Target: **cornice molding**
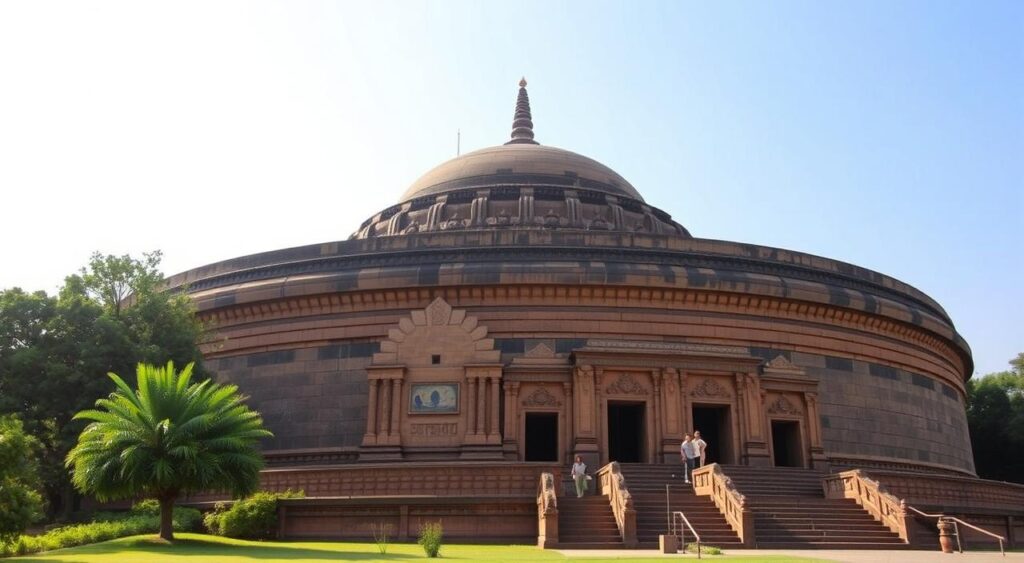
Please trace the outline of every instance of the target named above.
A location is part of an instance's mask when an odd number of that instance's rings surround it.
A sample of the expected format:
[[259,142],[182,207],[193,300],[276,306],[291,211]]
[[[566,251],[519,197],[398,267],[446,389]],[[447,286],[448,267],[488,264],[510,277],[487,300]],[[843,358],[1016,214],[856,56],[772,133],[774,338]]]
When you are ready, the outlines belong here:
[[495,286],[467,286],[343,292],[325,295],[293,297],[248,304],[225,306],[199,313],[202,319],[216,327],[314,315],[377,311],[384,309],[401,310],[403,315],[410,309],[422,309],[438,297],[457,304],[464,301],[485,300],[492,305],[505,304],[511,307],[536,306],[564,307],[567,301],[579,306],[611,306],[682,310],[692,310],[760,317],[770,317],[854,330],[877,336],[889,338],[932,351],[955,366],[963,364],[959,351],[947,340],[921,328],[885,317],[833,306],[786,299],[698,290],[662,288],[643,289],[611,286],[499,285]]

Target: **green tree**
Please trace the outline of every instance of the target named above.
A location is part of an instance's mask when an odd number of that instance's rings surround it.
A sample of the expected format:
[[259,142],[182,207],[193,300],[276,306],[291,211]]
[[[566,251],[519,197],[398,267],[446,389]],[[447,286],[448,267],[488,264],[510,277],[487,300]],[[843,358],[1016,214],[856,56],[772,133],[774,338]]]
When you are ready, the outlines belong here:
[[11,541],[24,531],[27,526],[42,516],[42,498],[37,489],[39,483],[36,471],[36,451],[39,443],[30,435],[26,434],[20,420],[12,415],[0,416],[0,544]]
[[968,399],[967,414],[975,460],[976,470],[980,477],[1024,483],[1024,352],[1010,360],[1011,367],[1009,371],[991,373],[968,382]]
[[172,513],[174,503],[181,494],[211,490],[226,490],[237,496],[249,495],[256,489],[263,462],[256,445],[260,439],[273,436],[262,425],[262,418],[244,404],[245,397],[239,394],[236,386],[216,384],[210,380],[192,384],[192,364],[176,374],[172,362],[163,368],[139,363],[137,371],[138,389],[134,390],[115,374],[109,374],[117,389],[107,398],[96,401],[97,409],[80,412],[75,417],[92,421],[80,435],[78,443],[68,454],[66,463],[73,471],[72,481],[81,492],[94,495],[100,500],[113,500],[142,495],[157,498],[161,509],[160,537],[173,540]]
[[161,364],[171,359],[180,365],[195,363],[195,377],[204,378],[199,345],[207,333],[196,316],[188,296],[161,291],[159,267],[160,252],[154,252],[137,261],[127,256],[93,255],[86,269],[67,277],[57,296],[48,296],[45,292],[27,293],[17,288],[0,292],[0,413],[19,413],[27,431],[38,438],[42,445],[40,470],[51,515],[65,514],[73,508],[73,489],[63,462],[85,424],[72,419],[75,413],[89,407],[109,392],[108,372],[133,373],[137,362]]

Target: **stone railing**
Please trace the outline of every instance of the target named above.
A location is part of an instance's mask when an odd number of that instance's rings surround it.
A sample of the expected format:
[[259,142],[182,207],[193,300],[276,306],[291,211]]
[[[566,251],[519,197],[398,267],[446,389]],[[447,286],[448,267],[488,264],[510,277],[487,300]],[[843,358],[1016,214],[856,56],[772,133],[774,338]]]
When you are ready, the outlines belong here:
[[555,478],[553,474],[545,472],[541,474],[537,494],[538,526],[538,548],[548,548],[557,547],[559,534],[558,521],[557,494],[555,486]]
[[860,470],[850,470],[839,473],[826,475],[823,479],[823,487],[826,498],[835,499],[852,498],[873,517],[899,536],[904,541],[909,543],[913,540],[911,536],[917,528],[911,524],[905,504],[902,500],[891,494],[876,481],[870,478]]
[[599,479],[602,494],[608,497],[625,547],[630,548],[637,546],[636,525],[636,514],[632,497],[627,488],[618,462],[612,462],[598,470],[597,474]]
[[1024,485],[969,477],[913,473],[879,470],[868,470],[869,476],[883,485],[888,492],[915,506],[948,512],[985,514],[990,513],[1012,513],[1024,516]]
[[746,505],[745,497],[736,489],[731,480],[716,462],[694,470],[692,474],[695,493],[701,496],[710,496],[717,507],[745,547],[754,547],[754,531],[753,514]]

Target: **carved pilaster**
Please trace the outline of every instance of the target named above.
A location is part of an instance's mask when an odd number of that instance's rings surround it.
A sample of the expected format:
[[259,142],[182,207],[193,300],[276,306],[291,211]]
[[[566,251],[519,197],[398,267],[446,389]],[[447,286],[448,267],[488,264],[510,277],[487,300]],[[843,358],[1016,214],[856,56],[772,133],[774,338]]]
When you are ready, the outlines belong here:
[[820,413],[819,408],[817,394],[816,392],[807,392],[804,396],[807,409],[807,423],[810,440],[811,468],[822,468],[827,467],[827,458],[824,452]]
[[574,369],[573,375],[575,382],[573,398],[574,426],[573,455],[581,455],[588,466],[599,467],[597,431],[595,421],[598,402],[594,369],[591,365],[583,365]]

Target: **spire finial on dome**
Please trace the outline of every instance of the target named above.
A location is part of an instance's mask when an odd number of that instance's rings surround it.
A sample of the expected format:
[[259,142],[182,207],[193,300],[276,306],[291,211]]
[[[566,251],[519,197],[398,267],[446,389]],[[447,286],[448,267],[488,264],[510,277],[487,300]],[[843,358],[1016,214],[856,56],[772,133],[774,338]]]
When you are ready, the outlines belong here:
[[504,144],[539,144],[534,140],[533,125],[528,95],[526,89],[527,82],[524,76],[519,83],[520,87],[516,103],[511,140]]

